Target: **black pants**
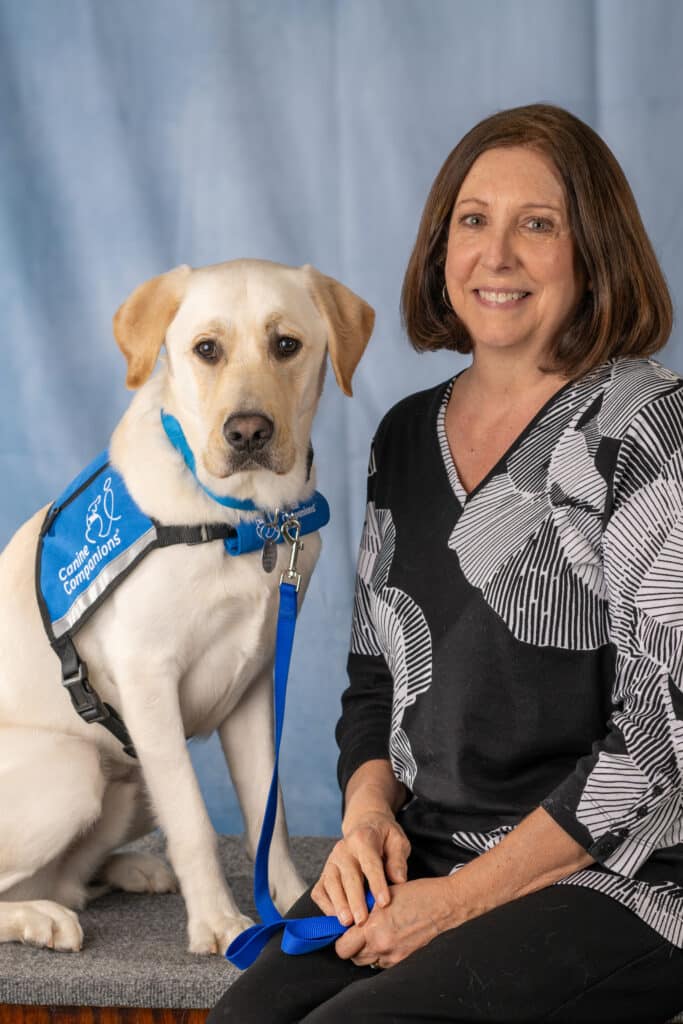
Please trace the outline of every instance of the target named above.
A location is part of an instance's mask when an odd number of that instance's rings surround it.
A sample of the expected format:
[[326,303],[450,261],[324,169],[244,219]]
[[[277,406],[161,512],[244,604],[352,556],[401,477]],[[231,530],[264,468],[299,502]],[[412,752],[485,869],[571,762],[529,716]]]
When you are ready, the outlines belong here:
[[[430,1024],[434,1022],[527,1022],[550,1021],[563,1024],[624,1022],[650,1024],[667,1021],[683,1009],[683,952],[662,939],[631,912],[603,894],[576,886],[553,886],[506,905],[443,934],[399,964],[384,971],[358,967],[337,957],[333,946],[304,956],[288,956],[279,951],[280,936],[274,937],[252,966],[231,986],[209,1016],[207,1024],[371,1024]],[[290,916],[301,917],[320,913],[306,893],[291,910]]]

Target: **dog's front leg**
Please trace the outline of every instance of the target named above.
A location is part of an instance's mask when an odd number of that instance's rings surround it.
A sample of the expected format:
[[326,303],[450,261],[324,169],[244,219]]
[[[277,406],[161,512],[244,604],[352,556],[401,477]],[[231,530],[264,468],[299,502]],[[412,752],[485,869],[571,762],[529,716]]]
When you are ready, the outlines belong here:
[[187,749],[176,686],[170,673],[142,671],[129,666],[126,682],[120,686],[123,715],[137,752],[156,815],[167,839],[168,855],[180,884],[188,915],[189,950],[195,953],[223,953],[233,938],[252,923],[240,913],[225,880],[218,856],[216,836],[206,809]]
[[[274,764],[272,683],[272,669],[265,672],[252,683],[237,706],[219,728],[221,742],[245,821],[247,850],[253,860],[256,851]],[[269,879],[271,896],[280,912],[284,914],[306,888],[291,859],[282,794],[278,788],[278,808],[269,859]]]

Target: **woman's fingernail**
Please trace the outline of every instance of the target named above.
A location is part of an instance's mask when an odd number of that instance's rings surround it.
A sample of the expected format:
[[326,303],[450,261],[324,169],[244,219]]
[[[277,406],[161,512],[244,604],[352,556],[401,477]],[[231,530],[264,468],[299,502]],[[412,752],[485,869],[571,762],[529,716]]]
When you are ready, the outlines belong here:
[[348,911],[342,911],[339,916],[340,922],[345,925],[349,925],[353,919],[351,915]]
[[381,893],[378,898],[377,902],[378,902],[380,906],[385,907],[389,904],[389,897],[387,893]]

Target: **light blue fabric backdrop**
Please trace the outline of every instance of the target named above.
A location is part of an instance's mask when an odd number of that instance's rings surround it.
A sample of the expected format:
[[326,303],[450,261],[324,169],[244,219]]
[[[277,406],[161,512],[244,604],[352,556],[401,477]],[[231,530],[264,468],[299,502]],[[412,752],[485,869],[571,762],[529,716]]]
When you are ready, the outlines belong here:
[[[136,284],[183,261],[199,265],[247,255],[295,264],[310,262],[346,283],[377,308],[377,326],[350,402],[338,392],[329,374],[314,435],[320,485],[332,504],[333,518],[300,621],[290,691],[282,773],[291,830],[296,833],[334,833],[339,812],[332,733],[345,678],[355,553],[362,523],[368,443],[381,414],[400,396],[446,378],[463,364],[459,356],[415,356],[400,333],[398,302],[402,277],[428,187],[448,151],[475,121],[499,108],[542,100],[563,104],[600,131],[625,167],[678,306],[683,298],[683,62],[683,4],[675,0],[118,0],[0,0],[0,113],[1,117],[0,278],[3,323],[0,345],[0,544],[102,448],[128,400],[122,359],[111,336],[111,314]],[[239,811],[216,742],[194,745],[193,755],[214,822],[223,831],[240,831]],[[683,337],[677,328],[662,360],[683,372]]]

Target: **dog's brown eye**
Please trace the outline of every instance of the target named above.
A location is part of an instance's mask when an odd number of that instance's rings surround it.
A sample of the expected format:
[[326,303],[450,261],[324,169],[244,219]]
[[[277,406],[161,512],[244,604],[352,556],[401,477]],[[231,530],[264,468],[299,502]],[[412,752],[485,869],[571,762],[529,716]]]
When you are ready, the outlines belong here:
[[194,347],[195,353],[205,361],[211,363],[216,362],[220,354],[220,350],[216,341],[212,339],[201,339]]
[[294,355],[301,347],[301,342],[297,339],[286,336],[282,336],[277,339],[276,346],[278,356],[286,357]]

